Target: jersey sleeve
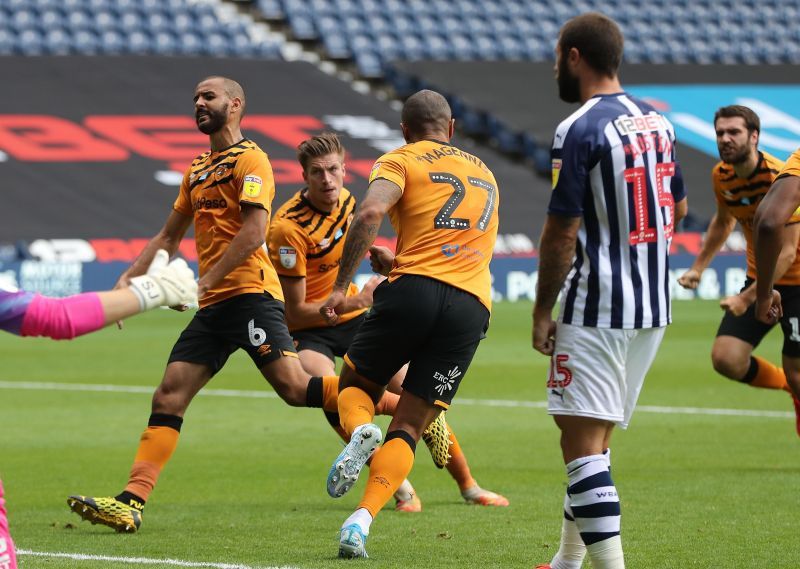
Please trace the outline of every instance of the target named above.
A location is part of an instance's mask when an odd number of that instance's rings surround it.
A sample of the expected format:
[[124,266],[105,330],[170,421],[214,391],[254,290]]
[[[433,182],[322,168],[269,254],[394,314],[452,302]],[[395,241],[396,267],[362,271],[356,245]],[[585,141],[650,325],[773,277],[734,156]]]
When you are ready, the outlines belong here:
[[390,181],[398,185],[402,191],[405,189],[407,176],[407,163],[405,155],[397,151],[393,151],[382,156],[375,162],[370,173],[369,180],[371,184],[374,180],[382,178]]
[[588,183],[588,164],[590,157],[590,143],[583,135],[583,129],[579,120],[564,132],[560,126],[556,133],[551,151],[552,169],[552,192],[548,209],[548,213],[573,217],[580,217],[583,213],[583,203]]
[[184,175],[180,187],[179,193],[173,205],[173,209],[179,213],[189,216],[193,216],[193,210],[190,197],[189,178],[191,168],[188,168]]
[[271,261],[279,275],[290,277],[306,277],[307,271],[307,245],[300,228],[282,218],[274,221],[269,232],[269,244],[268,248]]
[[239,204],[259,207],[266,210],[269,214],[271,210],[271,204],[275,191],[272,169],[266,154],[258,149],[252,149],[247,151],[237,160],[233,175],[236,183],[239,188]]

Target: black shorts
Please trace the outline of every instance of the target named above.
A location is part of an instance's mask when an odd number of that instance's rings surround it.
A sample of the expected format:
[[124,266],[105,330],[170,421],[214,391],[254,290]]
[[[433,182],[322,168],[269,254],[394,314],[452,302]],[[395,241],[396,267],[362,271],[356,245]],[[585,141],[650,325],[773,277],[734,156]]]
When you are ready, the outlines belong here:
[[348,364],[359,374],[380,385],[387,385],[394,374],[406,363],[410,363],[402,388],[440,407],[447,408],[467,371],[479,343],[485,336],[489,321],[490,312],[475,296],[440,281],[416,275],[404,275],[392,282],[384,281],[375,290],[373,296],[374,302],[345,357]]
[[[775,285],[775,289],[781,294],[783,313],[780,323],[784,338],[782,353],[790,357],[800,357],[800,286]],[[754,347],[758,346],[761,341],[774,326],[759,321],[755,316],[755,304],[752,304],[742,316],[738,317],[726,312],[718,329],[717,336],[732,336],[748,343]],[[743,290],[752,284],[753,279],[747,278]]]
[[299,330],[292,333],[295,347],[298,352],[305,350],[311,350],[325,355],[333,362],[337,356],[342,358],[352,343],[358,329],[365,318],[366,312],[340,325]]
[[209,365],[214,375],[223,367],[231,353],[240,347],[245,350],[258,368],[283,356],[297,357],[292,340],[285,322],[284,304],[267,293],[247,293],[238,295],[200,309],[180,336],[172,350],[168,362],[181,361]]

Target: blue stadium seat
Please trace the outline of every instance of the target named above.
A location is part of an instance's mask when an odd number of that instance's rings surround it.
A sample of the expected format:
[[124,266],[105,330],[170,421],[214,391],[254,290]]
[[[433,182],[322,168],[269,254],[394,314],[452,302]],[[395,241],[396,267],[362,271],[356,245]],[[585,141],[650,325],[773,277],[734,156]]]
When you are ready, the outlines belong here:
[[[106,30],[101,33],[100,38],[101,53],[108,55],[116,55],[122,53],[126,47],[126,41],[124,36],[117,30]],[[75,47],[76,51],[80,51],[76,45]]]
[[467,61],[474,59],[476,55],[471,38],[460,34],[455,34],[450,37],[452,45],[454,59],[458,60]]
[[281,47],[278,43],[267,41],[256,45],[252,55],[260,58],[278,60],[283,59],[281,52]]
[[10,27],[18,33],[21,33],[22,31],[31,29],[38,30],[39,26],[39,22],[37,14],[34,11],[21,9],[13,12],[10,21]]
[[279,0],[258,0],[257,6],[259,10],[266,19],[273,20],[278,20],[283,19],[285,15]]
[[152,49],[152,40],[149,34],[147,34],[137,29],[129,33],[126,38],[127,52],[136,55],[142,55],[151,53]]
[[383,73],[382,63],[380,58],[376,53],[366,51],[355,52],[355,57],[356,67],[359,73],[363,77],[372,79],[382,77]]
[[63,25],[65,21],[64,15],[62,14],[60,10],[52,9],[43,9],[38,16],[38,26],[45,30],[52,28],[59,27]]
[[423,40],[417,36],[409,33],[400,37],[400,41],[398,42],[400,49],[399,55],[404,59],[411,61],[419,60],[425,58],[425,46]]
[[434,60],[447,60],[451,58],[451,50],[449,42],[437,35],[428,35],[424,44],[426,58]]
[[24,55],[40,55],[45,52],[42,34],[36,29],[32,28],[24,29],[17,35],[17,46],[19,51]]
[[15,46],[17,45],[17,39],[15,35],[9,29],[5,28],[0,28],[0,55],[9,55],[13,54]]
[[318,36],[314,25],[313,18],[305,16],[295,16],[290,21],[291,30],[294,37],[299,40],[313,40],[318,38]]
[[479,58],[486,60],[498,59],[498,51],[495,39],[492,37],[487,35],[483,35],[474,38],[474,45]]
[[401,50],[396,39],[392,36],[388,34],[378,36],[375,40],[375,50],[384,62],[388,62],[396,60],[399,57]]
[[319,36],[323,37],[328,34],[338,33],[340,24],[338,18],[328,15],[324,15],[322,16],[315,16],[314,23],[315,27]]
[[367,28],[365,21],[361,16],[352,14],[342,18],[340,21],[341,29],[345,34],[356,34],[363,33]]
[[152,51],[157,54],[171,55],[177,53],[178,47],[176,37],[171,33],[162,30],[154,33],[152,39]]
[[175,32],[182,33],[189,33],[193,31],[194,27],[194,23],[193,18],[189,15],[185,13],[177,13],[172,18],[172,28]]
[[375,36],[387,34],[392,32],[393,28],[390,22],[382,16],[377,14],[370,14],[365,19],[365,28]]
[[94,29],[94,24],[92,15],[89,12],[81,10],[73,10],[68,13],[66,17],[66,26],[70,29],[75,31],[80,30],[89,30]]
[[347,41],[343,36],[336,34],[330,34],[322,36],[323,45],[330,58],[335,59],[347,59],[353,56],[353,55],[349,48]]
[[178,49],[180,54],[185,55],[199,55],[202,53],[203,47],[202,41],[196,34],[189,32],[182,32],[178,37]]
[[356,55],[362,52],[373,52],[375,49],[375,42],[371,36],[366,34],[356,34],[349,37],[348,45],[350,50]]
[[155,33],[163,31],[171,31],[174,29],[173,22],[167,15],[162,12],[155,12],[148,14],[145,18],[145,22],[144,27],[152,33]]
[[44,45],[47,53],[53,55],[66,55],[72,52],[72,39],[69,33],[60,28],[50,28],[46,33],[44,39]]
[[93,14],[93,29],[99,30],[114,29],[118,28],[119,26],[123,26],[122,22],[116,14],[107,10],[99,10]]
[[87,30],[78,30],[73,35],[73,43],[75,50],[79,53],[89,55],[97,54],[101,52],[101,46],[97,37],[94,33]]

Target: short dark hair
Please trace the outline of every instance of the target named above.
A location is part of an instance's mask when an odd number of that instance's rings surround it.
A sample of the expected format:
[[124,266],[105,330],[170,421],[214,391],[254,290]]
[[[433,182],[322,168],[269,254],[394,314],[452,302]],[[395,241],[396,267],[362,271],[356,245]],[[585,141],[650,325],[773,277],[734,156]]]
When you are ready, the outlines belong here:
[[297,157],[305,173],[310,159],[331,154],[337,154],[343,159],[345,154],[345,150],[336,133],[330,132],[323,132],[321,134],[305,140],[298,145],[297,150]]
[[245,115],[246,100],[243,88],[238,82],[228,77],[217,75],[212,75],[205,78],[200,83],[211,80],[221,80],[223,87],[223,89],[229,98],[239,98],[241,102],[241,108],[239,116],[239,121]]
[[616,76],[622,60],[624,48],[624,40],[621,30],[614,20],[600,13],[591,12],[576,16],[565,23],[561,29],[558,42],[561,52],[561,57],[565,58],[571,48],[576,48],[582,57],[592,69],[609,77]]
[[405,102],[401,114],[401,121],[412,134],[423,134],[428,131],[435,130],[448,130],[452,115],[450,107],[445,97],[435,91],[424,89],[410,96]]
[[719,108],[714,115],[714,126],[716,126],[717,120],[720,118],[726,118],[741,117],[744,121],[747,128],[748,132],[752,133],[754,131],[760,132],[760,120],[757,114],[750,108],[742,105],[730,105]]

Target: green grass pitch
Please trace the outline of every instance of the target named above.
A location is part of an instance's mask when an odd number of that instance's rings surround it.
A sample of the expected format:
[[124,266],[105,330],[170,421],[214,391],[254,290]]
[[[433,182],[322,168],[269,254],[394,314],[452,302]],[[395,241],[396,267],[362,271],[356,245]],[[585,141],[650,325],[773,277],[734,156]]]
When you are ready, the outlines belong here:
[[[122,489],[142,430],[149,414],[150,392],[160,380],[166,356],[188,316],[160,310],[128,321],[123,332],[114,328],[68,343],[0,336],[0,472],[5,484],[11,526],[23,568],[89,568],[172,567],[164,563],[144,565],[133,557],[235,566],[325,568],[354,564],[376,568],[449,567],[462,569],[476,567],[528,568],[549,561],[558,544],[565,479],[555,426],[542,407],[487,405],[487,400],[543,402],[547,360],[530,349],[530,304],[497,304],[489,332],[448,414],[479,483],[510,498],[510,508],[492,509],[464,505],[448,474],[435,468],[422,444],[411,478],[425,506],[422,514],[399,514],[387,509],[377,518],[368,541],[369,561],[342,562],[335,558],[337,529],[358,501],[364,482],[339,501],[329,499],[324,489],[327,469],[341,446],[318,410],[291,409],[273,397],[199,396],[188,411],[177,452],[163,473],[145,511],[142,530],[136,535],[117,535],[107,528],[81,522],[64,503],[68,494],[112,495]],[[745,387],[719,377],[711,369],[709,352],[721,313],[715,302],[674,302],[674,319],[646,384],[629,431],[618,431],[612,440],[614,477],[621,497],[627,566],[633,568],[800,568],[800,548],[796,547],[798,447],[788,394]],[[237,354],[207,388],[214,390],[272,391],[243,354]],[[142,392],[71,391],[12,388],[8,382],[46,382],[146,387]],[[660,413],[655,407],[690,407],[768,411],[763,416]],[[780,334],[773,331],[758,352],[774,362],[779,358]],[[127,560],[83,560],[53,557],[55,553],[86,554]]]

